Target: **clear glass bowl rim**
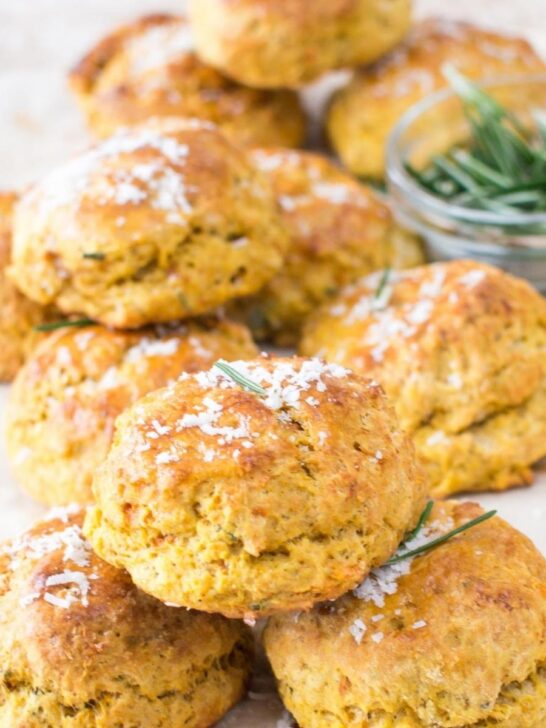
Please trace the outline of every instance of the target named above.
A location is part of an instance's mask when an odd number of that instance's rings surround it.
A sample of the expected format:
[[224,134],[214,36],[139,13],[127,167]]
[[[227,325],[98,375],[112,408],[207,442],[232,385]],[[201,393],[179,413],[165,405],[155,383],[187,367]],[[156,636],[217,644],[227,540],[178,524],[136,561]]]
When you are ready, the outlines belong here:
[[[546,212],[536,213],[527,213],[501,214],[459,206],[444,201],[423,189],[405,169],[400,151],[401,139],[411,125],[430,109],[457,95],[452,89],[446,88],[429,95],[415,104],[400,118],[388,139],[386,155],[387,161],[387,184],[389,188],[393,185],[399,190],[415,209],[422,209],[441,218],[479,225],[500,226],[513,226],[539,224],[546,224]],[[507,86],[538,84],[543,84],[546,91],[546,73],[494,77],[478,84],[484,89]]]

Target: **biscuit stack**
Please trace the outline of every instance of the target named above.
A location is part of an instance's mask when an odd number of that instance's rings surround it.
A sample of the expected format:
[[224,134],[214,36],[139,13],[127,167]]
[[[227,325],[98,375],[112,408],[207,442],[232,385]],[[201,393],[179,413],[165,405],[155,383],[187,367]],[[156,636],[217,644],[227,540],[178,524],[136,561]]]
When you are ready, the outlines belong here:
[[[388,83],[396,85],[423,63],[422,48],[479,65],[484,54],[508,66],[536,64],[530,48],[464,27],[426,24],[394,51],[409,27],[409,1],[196,0],[189,5],[194,38],[184,17],[150,16],[117,30],[97,45],[71,73],[71,84],[99,142],[23,192],[14,209],[7,197],[1,231],[9,277],[2,281],[13,329],[0,327],[10,365],[1,376],[15,379],[8,412],[7,441],[14,474],[30,496],[56,507],[29,531],[0,548],[0,726],[19,728],[203,728],[214,724],[244,695],[253,667],[253,638],[249,625],[267,617],[263,642],[285,704],[302,728],[539,728],[546,724],[546,562],[524,535],[472,503],[428,500],[467,490],[498,490],[531,481],[533,463],[546,454],[543,408],[546,377],[546,302],[525,282],[472,260],[423,266],[418,240],[397,225],[385,201],[318,153],[297,151],[306,125],[295,89],[334,68],[369,64],[387,52]],[[380,156],[362,151],[385,122],[362,123],[357,137],[336,130],[350,99],[383,93],[382,66],[360,70],[331,106],[330,133],[350,169],[371,176],[381,172]],[[259,354],[252,338],[299,349],[302,357]],[[388,93],[396,115],[416,94]],[[35,345],[34,325],[54,330]]]

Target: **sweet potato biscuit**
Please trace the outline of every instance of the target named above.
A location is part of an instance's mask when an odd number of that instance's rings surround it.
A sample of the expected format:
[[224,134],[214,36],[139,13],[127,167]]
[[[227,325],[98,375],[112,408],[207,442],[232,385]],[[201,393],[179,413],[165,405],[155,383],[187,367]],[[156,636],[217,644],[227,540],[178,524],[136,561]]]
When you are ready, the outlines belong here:
[[[285,703],[302,728],[542,728],[546,723],[546,562],[528,539],[497,517],[470,529],[427,554],[375,570],[362,585],[336,602],[319,605],[306,614],[273,616],[265,630],[265,645]],[[429,538],[470,521],[482,511],[476,504],[447,502],[435,505],[427,533]]]
[[260,145],[299,146],[305,138],[306,120],[297,95],[289,91],[266,91],[247,88],[229,79],[201,61],[194,51],[190,28],[184,17],[167,14],[158,14],[143,17],[119,28],[101,40],[77,65],[70,74],[70,84],[87,118],[91,131],[104,138],[121,126],[131,126],[152,117],[189,117],[205,119],[218,125],[227,136],[244,145]]
[[392,400],[402,426],[413,438],[417,451],[427,467],[433,494],[441,496],[464,490],[500,490],[532,480],[531,465],[546,454],[546,302],[528,283],[492,267],[468,260],[430,265],[392,274],[388,283],[381,288],[381,273],[371,275],[343,292],[338,298],[310,319],[301,346],[303,354],[319,355],[379,380]]
[[105,457],[112,439],[115,419],[123,410],[142,396],[173,381],[183,372],[194,372],[209,368],[219,358],[251,358],[258,353],[246,327],[213,318],[175,326],[150,328],[137,332],[113,331],[100,326],[60,330],[39,346],[16,378],[9,402],[7,416],[7,443],[12,469],[20,485],[37,500],[53,505],[75,502],[84,503],[92,501],[91,482],[96,469]]
[[426,484],[408,438],[401,431],[380,387],[343,369],[316,360],[263,358],[231,365],[263,389],[262,395],[246,389],[216,368],[194,375],[182,376],[176,384],[146,396],[119,418],[113,445],[93,482],[97,505],[89,511],[85,529],[97,552],[111,563],[127,568],[137,586],[162,600],[230,616],[251,618],[294,608],[307,608],[318,600],[338,597],[389,556],[421,510]]
[[467,23],[430,19],[417,25],[404,44],[373,66],[357,71],[347,86],[335,93],[327,118],[327,130],[333,146],[343,162],[354,173],[362,177],[380,178],[384,175],[386,141],[396,122],[412,105],[431,93],[448,85],[442,70],[449,63],[474,80],[546,71],[546,65],[525,40],[493,33]]
[[280,0],[190,0],[189,8],[198,52],[204,60],[236,80],[259,88],[298,87],[317,78],[328,71],[374,61],[397,44],[409,29],[411,17],[411,0]]
[[251,666],[252,638],[244,624],[221,617],[170,607],[136,589],[127,573],[114,568],[95,555],[81,533],[83,513],[75,508],[57,509],[23,535],[0,548],[0,653],[2,665],[0,684],[0,724],[6,728],[164,728],[202,728],[214,724],[242,696]]
[[11,381],[29,353],[36,344],[41,336],[33,329],[37,325],[43,323],[47,317],[48,313],[43,307],[31,301],[21,293],[17,289],[5,274],[11,259],[12,213],[16,198],[15,193],[0,193],[0,381]]
[[232,144],[209,122],[167,119],[121,131],[84,154],[57,169],[23,195],[15,211],[12,274],[20,289],[39,303],[56,303],[62,311],[80,313],[114,328],[133,328],[208,312],[234,297],[250,294],[262,287],[280,266],[288,241],[268,179],[257,171],[246,153]]
[[276,192],[291,241],[287,257],[279,273],[256,295],[245,301],[243,308],[255,335],[261,339],[271,339],[283,346],[294,345],[299,338],[303,322],[312,311],[334,295],[340,288],[366,274],[389,265],[406,267],[423,263],[422,251],[416,238],[396,224],[388,207],[371,189],[361,184],[326,158],[318,154],[276,149],[258,149],[252,155],[259,169],[269,176]]

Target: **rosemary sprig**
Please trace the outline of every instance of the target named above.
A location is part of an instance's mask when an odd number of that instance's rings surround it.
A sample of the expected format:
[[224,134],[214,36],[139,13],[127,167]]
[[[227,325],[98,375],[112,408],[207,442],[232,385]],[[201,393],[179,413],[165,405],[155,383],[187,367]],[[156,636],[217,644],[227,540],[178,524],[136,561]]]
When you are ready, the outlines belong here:
[[384,297],[390,278],[392,270],[392,267],[386,267],[383,271],[373,295],[372,302],[372,310],[380,310],[386,307],[387,302]]
[[100,252],[85,252],[81,255],[84,259],[99,260],[104,260],[106,256],[104,253]]
[[[536,113],[534,128],[525,126],[520,119],[477,85],[462,75],[452,67],[443,72],[462,102],[464,114],[469,126],[469,141],[463,145],[457,145],[443,154],[433,157],[425,169],[416,169],[411,164],[406,165],[407,170],[422,187],[432,194],[454,204],[471,208],[496,212],[499,216],[525,212],[543,212],[546,208],[546,121]],[[535,224],[531,232],[546,232],[541,227],[538,231]],[[525,191],[534,194],[519,194]]]
[[226,375],[242,387],[242,388],[255,393],[261,396],[266,396],[267,394],[265,389],[242,374],[233,367],[223,360],[219,360],[213,365],[222,371]]
[[44,323],[34,327],[34,330],[41,332],[48,332],[67,327],[82,327],[94,324],[95,322],[87,318],[74,320],[64,320]]
[[498,512],[495,510],[491,510],[439,537],[415,549],[394,556],[386,562],[386,565],[392,565],[408,558],[418,556],[431,550],[441,545],[450,540],[457,535],[493,517]]
[[385,181],[380,179],[376,179],[371,177],[361,176],[360,179],[362,183],[373,189],[377,192],[381,194],[388,194],[387,186]]
[[428,520],[432,511],[434,504],[434,500],[429,500],[421,514],[417,524],[415,528],[405,537],[405,542],[413,540],[416,537]]

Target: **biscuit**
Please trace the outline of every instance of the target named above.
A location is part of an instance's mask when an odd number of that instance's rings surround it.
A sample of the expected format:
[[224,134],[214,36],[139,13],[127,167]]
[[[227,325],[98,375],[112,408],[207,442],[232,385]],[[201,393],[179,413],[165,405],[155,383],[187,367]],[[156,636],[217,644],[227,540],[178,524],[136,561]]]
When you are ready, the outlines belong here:
[[[265,629],[265,646],[284,701],[302,728],[460,728],[542,728],[546,723],[546,562],[529,540],[497,516],[470,529],[424,555],[379,568],[353,592],[334,603],[321,604],[306,614],[273,616]],[[473,503],[444,502],[436,505],[422,541],[467,522],[481,513],[481,509]]]
[[387,205],[367,187],[359,183],[326,158],[318,154],[275,149],[258,149],[252,155],[259,169],[269,175],[280,204],[291,242],[283,267],[263,289],[244,303],[245,317],[258,339],[272,339],[281,346],[291,346],[298,342],[303,322],[308,315],[345,285],[375,270],[399,263],[404,267],[424,262],[419,242],[409,232],[399,230]]
[[48,312],[41,306],[31,301],[21,293],[17,289],[6,274],[11,259],[11,244],[12,212],[16,199],[16,195],[11,193],[0,193],[0,381],[11,381],[29,353],[41,337],[33,328],[44,322],[48,316]]
[[229,138],[244,145],[260,145],[299,146],[306,136],[306,119],[297,95],[289,91],[268,91],[246,88],[222,75],[199,60],[194,51],[189,25],[184,17],[167,14],[158,14],[143,17],[119,28],[101,40],[73,69],[69,78],[71,86],[93,132],[100,137],[108,136],[121,126],[132,126],[153,117],[185,117],[205,119],[218,125]]
[[406,529],[420,515],[426,484],[408,438],[401,431],[380,387],[345,370],[316,360],[263,358],[232,365],[264,389],[262,395],[245,389],[216,368],[194,375],[182,376],[176,384],[146,396],[118,419],[113,446],[93,481],[96,506],[89,511],[85,530],[98,553],[112,564],[126,568],[139,588],[165,601],[233,617],[253,618],[284,610],[309,607],[318,600],[338,597],[391,554]]
[[373,274],[347,290],[309,320],[301,345],[302,353],[321,356],[379,380],[392,400],[402,427],[412,436],[418,453],[427,468],[433,494],[439,497],[466,490],[500,490],[532,480],[531,465],[546,454],[546,420],[543,415],[546,402],[546,302],[527,282],[487,265],[462,260],[431,265],[391,274],[389,282],[379,291],[382,274]]
[[210,368],[218,358],[252,358],[257,351],[246,328],[234,323],[210,319],[169,327],[160,327],[134,332],[113,331],[100,326],[60,330],[39,346],[18,374],[9,398],[6,429],[8,453],[14,475],[23,489],[36,499],[51,505],[88,502],[92,500],[91,483],[96,469],[105,457],[112,439],[115,419],[128,406],[145,394],[174,380],[183,372],[193,372]]
[[94,554],[82,534],[83,511],[57,508],[22,536],[0,547],[0,654],[2,665],[0,684],[0,725],[11,728],[170,728],[177,726],[200,728],[214,724],[243,695],[252,660],[252,636],[244,624],[211,615],[169,607],[143,593],[133,585],[127,573],[114,568]]
[[327,131],[332,145],[346,167],[359,176],[370,178],[380,178],[384,176],[386,143],[390,133],[398,120],[411,106],[430,94],[448,85],[442,71],[446,64],[451,64],[468,77],[475,80],[518,74],[545,72],[546,65],[525,40],[493,33],[467,23],[430,19],[417,25],[405,43],[375,65],[357,71],[348,84],[334,95],[327,116]]
[[334,69],[353,66],[373,61],[394,47],[408,31],[411,19],[411,0],[315,0],[311,3],[305,0],[189,0],[189,11],[197,50],[203,60],[240,82],[260,88],[299,87]]
[[12,277],[20,289],[39,304],[55,303],[62,311],[81,314],[113,328],[132,328],[204,314],[234,297],[250,294],[262,287],[280,266],[288,241],[268,179],[257,171],[246,153],[232,144],[211,124],[194,120],[163,120],[121,131],[47,176],[23,195],[14,214]]

